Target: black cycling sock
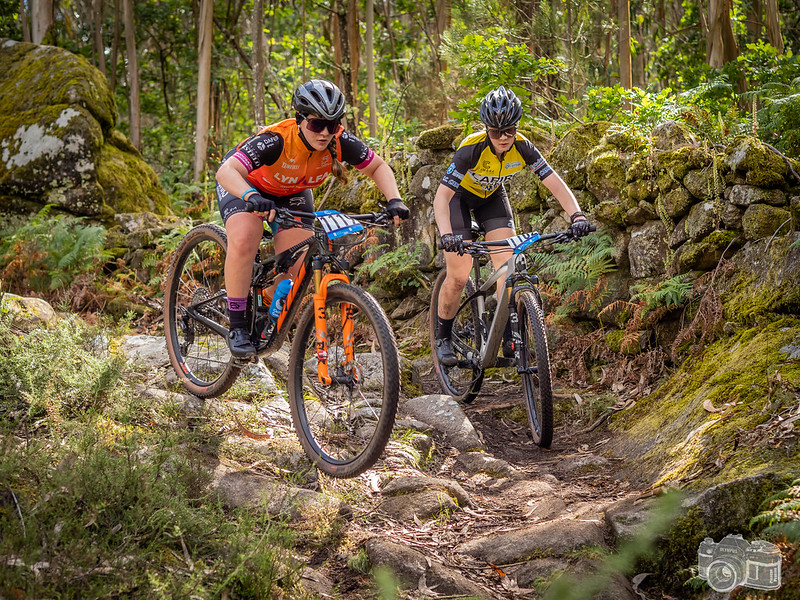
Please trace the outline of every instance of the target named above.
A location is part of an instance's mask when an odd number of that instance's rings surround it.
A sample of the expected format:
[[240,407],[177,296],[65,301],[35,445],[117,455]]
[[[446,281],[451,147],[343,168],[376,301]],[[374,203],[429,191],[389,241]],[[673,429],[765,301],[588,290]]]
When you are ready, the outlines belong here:
[[246,310],[235,311],[237,310],[229,310],[230,325],[230,329],[242,328],[246,329],[248,325],[246,317]]
[[437,330],[437,339],[449,339],[452,334],[452,326],[455,318],[448,319],[444,319],[437,316],[438,323]]

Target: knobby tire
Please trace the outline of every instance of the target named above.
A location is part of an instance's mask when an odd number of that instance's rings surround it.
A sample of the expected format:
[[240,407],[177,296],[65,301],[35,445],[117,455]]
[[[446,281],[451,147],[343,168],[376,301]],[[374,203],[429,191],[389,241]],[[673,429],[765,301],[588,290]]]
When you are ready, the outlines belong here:
[[[290,354],[288,391],[293,424],[305,452],[321,471],[337,478],[354,477],[370,468],[379,458],[390,438],[398,405],[400,384],[399,355],[395,338],[386,314],[374,298],[363,290],[349,284],[335,283],[327,288],[326,313],[329,372],[335,376],[333,383],[327,385],[319,381],[314,312],[313,303],[300,314]],[[346,355],[343,331],[343,306],[352,310],[354,357]]]
[[[226,339],[198,321],[189,317],[185,311],[186,307],[216,297],[224,287],[224,264],[227,246],[226,230],[215,224],[204,224],[194,228],[185,235],[174,252],[165,283],[164,324],[168,352],[171,364],[183,386],[191,393],[202,398],[216,397],[231,388],[241,369],[232,362]],[[226,297],[223,293],[216,301],[202,304],[201,313],[206,317],[228,328]]]
[[553,405],[550,362],[542,308],[535,294],[530,291],[523,291],[518,296],[517,305],[523,345],[520,368],[525,369],[537,366],[537,373],[521,373],[522,385],[525,398],[530,430],[534,441],[540,447],[547,448],[551,447],[553,436]]

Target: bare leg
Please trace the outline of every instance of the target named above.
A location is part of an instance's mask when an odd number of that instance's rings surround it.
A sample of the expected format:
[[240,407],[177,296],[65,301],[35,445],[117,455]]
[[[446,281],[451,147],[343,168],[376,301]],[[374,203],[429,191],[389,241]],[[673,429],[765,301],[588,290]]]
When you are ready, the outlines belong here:
[[250,213],[243,212],[232,215],[227,221],[225,226],[228,239],[228,244],[225,262],[225,283],[228,296],[235,298],[247,298],[252,275],[253,262],[256,255],[263,232],[263,223],[261,219]]
[[440,291],[438,307],[438,316],[443,319],[450,319],[454,318],[459,307],[461,294],[467,282],[472,264],[472,257],[468,255],[459,256],[456,252],[445,252],[446,270],[446,275],[445,280]]

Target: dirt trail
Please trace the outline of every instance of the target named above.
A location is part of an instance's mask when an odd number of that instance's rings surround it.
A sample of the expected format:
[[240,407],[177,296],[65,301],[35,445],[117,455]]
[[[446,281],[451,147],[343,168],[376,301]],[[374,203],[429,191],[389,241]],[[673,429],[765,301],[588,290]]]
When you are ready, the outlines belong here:
[[[489,534],[519,530],[534,525],[566,519],[595,523],[605,532],[606,542],[612,543],[603,516],[604,507],[627,496],[640,493],[617,476],[622,461],[602,456],[611,435],[604,426],[585,433],[588,423],[557,423],[552,447],[548,450],[537,448],[527,432],[527,426],[508,419],[509,410],[525,406],[518,384],[496,380],[485,382],[480,395],[473,403],[461,406],[487,446],[487,453],[510,464],[517,473],[511,479],[481,473],[469,475],[458,469],[457,450],[439,458],[430,476],[457,479],[469,493],[473,503],[471,507],[456,511],[447,521],[404,524],[399,528],[377,521],[355,526],[350,533],[363,539],[378,535],[410,547],[458,572],[487,591],[487,597],[516,599],[540,597],[531,589],[517,586],[516,579],[503,571],[452,551],[458,545]],[[339,569],[327,569],[330,577],[339,583],[339,591],[345,599],[368,597],[365,580],[354,576],[341,564]],[[432,375],[423,382],[424,393],[441,393]],[[423,588],[409,592],[408,598],[436,597],[428,592]],[[530,492],[545,484],[553,492],[543,495]],[[329,561],[329,567],[335,566],[335,561]]]

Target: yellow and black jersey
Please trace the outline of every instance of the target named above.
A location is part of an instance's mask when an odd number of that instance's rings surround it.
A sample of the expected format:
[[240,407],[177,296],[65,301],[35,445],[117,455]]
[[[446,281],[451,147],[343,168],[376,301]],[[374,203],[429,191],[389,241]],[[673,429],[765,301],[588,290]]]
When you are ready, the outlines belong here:
[[455,152],[453,159],[441,183],[456,191],[461,187],[480,197],[486,198],[527,165],[534,171],[539,178],[543,179],[552,173],[552,169],[532,142],[517,132],[514,144],[501,159],[492,151],[486,131],[474,133],[466,137]]

